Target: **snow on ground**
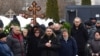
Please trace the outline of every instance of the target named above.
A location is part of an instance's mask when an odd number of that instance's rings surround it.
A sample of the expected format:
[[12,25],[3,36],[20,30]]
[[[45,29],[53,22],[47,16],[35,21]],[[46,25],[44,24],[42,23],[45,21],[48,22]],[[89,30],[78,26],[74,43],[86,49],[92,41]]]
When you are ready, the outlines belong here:
[[[28,24],[29,24],[32,18],[30,18],[26,19],[20,16],[17,16],[18,19],[22,28],[26,26]],[[53,19],[47,18],[49,19],[44,20],[46,19],[36,18],[37,21],[40,25],[43,24],[47,27],[49,22],[53,22]],[[9,24],[12,19],[13,18],[8,18],[4,16],[0,16],[0,18],[3,22],[4,23],[4,27]]]
[[4,27],[9,24],[11,20],[9,18],[2,16],[0,16],[0,18],[4,24]]
[[30,23],[31,19],[31,18],[26,19],[20,16],[17,16],[17,18],[20,23],[21,27],[25,27],[26,25]]

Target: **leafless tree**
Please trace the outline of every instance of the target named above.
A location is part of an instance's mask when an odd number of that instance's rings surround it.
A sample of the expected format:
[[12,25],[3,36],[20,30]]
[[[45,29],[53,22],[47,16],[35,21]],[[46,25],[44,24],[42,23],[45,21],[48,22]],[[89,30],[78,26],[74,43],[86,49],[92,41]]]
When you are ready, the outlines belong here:
[[4,14],[10,9],[11,9],[17,13],[19,13],[22,9],[23,5],[23,1],[25,0],[0,0],[0,14]]

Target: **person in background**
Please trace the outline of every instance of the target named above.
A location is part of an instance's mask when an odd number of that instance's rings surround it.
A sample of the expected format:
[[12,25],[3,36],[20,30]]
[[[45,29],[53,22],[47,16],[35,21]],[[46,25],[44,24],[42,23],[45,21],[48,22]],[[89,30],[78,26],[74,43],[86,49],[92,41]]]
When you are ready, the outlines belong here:
[[27,39],[29,38],[28,33],[28,29],[23,28],[25,29],[22,30],[23,40],[24,44],[25,54],[27,53],[27,44],[28,46]]
[[1,19],[0,20],[0,32],[3,32],[3,29],[4,25]]
[[99,31],[100,31],[100,20],[97,20],[96,25],[96,30]]
[[88,39],[89,38],[88,33],[83,24],[82,23],[81,19],[78,17],[76,17],[73,22],[74,23],[72,28],[71,31],[71,36],[75,38],[78,48],[78,55],[81,56],[86,56],[85,50],[86,52],[86,46]]
[[90,21],[86,21],[88,22],[85,22],[85,26],[88,32],[89,38],[89,40],[94,39],[94,34],[96,30],[96,27],[93,27],[91,22]]
[[54,29],[54,23],[53,22],[49,22],[48,25],[49,28]]
[[29,23],[26,27],[28,30],[28,34],[30,37],[31,33],[32,28],[34,28],[36,26],[40,27],[40,26],[36,21],[35,19],[31,19],[30,25]]
[[64,21],[63,21],[59,22],[59,23],[62,29],[64,23],[66,22]]
[[19,21],[16,15],[13,15],[13,17],[10,22],[5,28],[4,31],[6,34],[7,35],[12,34],[12,30],[14,26],[21,26]]
[[68,31],[65,29],[63,29],[62,32],[62,39],[60,41],[61,46],[59,54],[61,55],[59,56],[76,56],[77,54],[77,49],[78,51],[77,46],[75,39],[69,35]]
[[90,40],[89,43],[90,52],[91,56],[100,56],[100,31],[96,31],[94,35],[95,35],[94,39]]
[[34,26],[34,28],[33,26],[30,32],[30,35],[28,35],[29,37],[33,36],[34,31],[33,33],[33,31],[37,30],[35,29],[40,29],[41,33],[42,36],[44,34],[44,30],[42,29],[38,26]]
[[58,39],[55,34],[54,34],[52,29],[51,28],[47,28],[44,35],[42,36],[38,45],[41,50],[41,56],[59,56],[59,51],[58,51],[60,47],[60,43]]
[[45,31],[46,27],[44,24],[41,24],[40,27],[43,32]]
[[33,35],[30,36],[27,41],[28,46],[27,51],[27,55],[25,56],[40,56],[40,49],[38,48],[38,44],[42,35],[40,34],[42,34],[40,29],[38,27],[37,29],[33,29],[32,32]]
[[1,32],[3,33],[0,33],[0,56],[13,56],[13,53],[12,52],[6,43],[6,38],[7,38],[5,33]]
[[61,27],[59,23],[55,23],[54,25],[54,29],[53,30],[56,35],[58,39],[61,39]]
[[39,25],[37,21],[35,19],[31,19],[30,25],[29,23],[26,28],[28,29],[28,35],[30,38],[31,35],[31,31],[32,33],[33,28],[40,28],[44,33],[45,29],[45,26],[43,25]]
[[95,25],[97,21],[97,19],[95,18],[90,18],[89,21],[93,24],[91,25],[95,27]]
[[14,56],[25,56],[24,48],[23,37],[21,33],[20,28],[19,26],[14,26],[13,30],[12,28],[12,33],[11,34],[7,36],[7,43],[10,48],[14,54]]

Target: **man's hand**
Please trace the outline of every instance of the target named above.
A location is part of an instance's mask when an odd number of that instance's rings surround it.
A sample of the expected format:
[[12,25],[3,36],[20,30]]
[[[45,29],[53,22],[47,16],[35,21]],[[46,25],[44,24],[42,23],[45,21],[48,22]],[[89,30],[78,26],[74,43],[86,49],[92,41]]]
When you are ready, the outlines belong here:
[[51,47],[51,43],[47,42],[45,45],[45,46],[50,47]]
[[92,56],[95,56],[93,55],[98,56],[100,55],[97,53],[92,53]]

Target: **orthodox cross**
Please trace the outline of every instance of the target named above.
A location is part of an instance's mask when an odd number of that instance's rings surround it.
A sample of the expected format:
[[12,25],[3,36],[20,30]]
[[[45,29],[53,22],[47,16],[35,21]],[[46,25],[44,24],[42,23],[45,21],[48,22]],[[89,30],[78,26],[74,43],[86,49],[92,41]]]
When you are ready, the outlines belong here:
[[28,11],[32,12],[33,15],[32,16],[33,19],[36,20],[37,14],[37,12],[41,10],[41,7],[36,5],[38,4],[34,1],[32,3],[32,7],[31,5],[28,9]]

